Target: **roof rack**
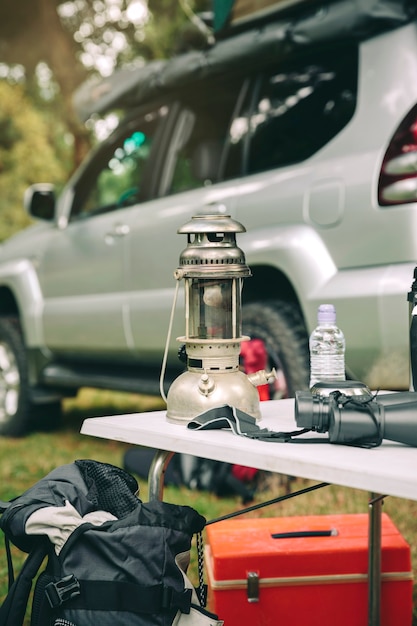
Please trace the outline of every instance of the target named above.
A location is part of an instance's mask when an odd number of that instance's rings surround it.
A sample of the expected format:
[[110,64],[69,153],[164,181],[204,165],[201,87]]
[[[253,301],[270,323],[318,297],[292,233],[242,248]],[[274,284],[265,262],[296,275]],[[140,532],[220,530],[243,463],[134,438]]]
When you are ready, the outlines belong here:
[[[263,59],[286,58],[302,48],[336,42],[364,40],[385,31],[400,27],[417,18],[417,5],[411,0],[322,0],[319,4],[314,0],[282,0],[274,3],[270,2],[271,6],[282,4],[287,10],[269,15],[267,20],[256,25],[247,18],[251,26],[228,37],[218,39],[215,43],[203,50],[197,50],[178,55],[169,60],[155,61],[118,70],[111,76],[100,81],[90,80],[83,84],[74,94],[74,105],[79,117],[85,122],[93,113],[102,114],[114,108],[127,109],[141,105],[170,91],[207,77],[218,75],[244,67],[246,71],[255,70]],[[259,4],[265,3],[269,0],[259,0]],[[290,12],[290,1],[293,6]]]

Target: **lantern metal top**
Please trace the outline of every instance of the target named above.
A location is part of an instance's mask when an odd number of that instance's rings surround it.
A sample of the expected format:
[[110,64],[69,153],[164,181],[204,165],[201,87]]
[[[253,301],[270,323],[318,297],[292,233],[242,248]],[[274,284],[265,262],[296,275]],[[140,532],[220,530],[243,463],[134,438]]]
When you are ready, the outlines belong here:
[[246,228],[239,222],[231,218],[230,215],[208,214],[198,214],[200,215],[193,216],[191,220],[178,229],[177,234],[186,234],[209,233],[218,232],[231,233],[246,232]]
[[250,269],[246,264],[244,252],[236,244],[236,233],[246,232],[245,227],[228,215],[208,214],[195,216],[188,222],[177,230],[178,234],[187,234],[188,240],[187,248],[180,254],[180,266],[177,271],[177,276],[199,277],[214,276],[226,278],[231,277],[247,277],[252,275]]

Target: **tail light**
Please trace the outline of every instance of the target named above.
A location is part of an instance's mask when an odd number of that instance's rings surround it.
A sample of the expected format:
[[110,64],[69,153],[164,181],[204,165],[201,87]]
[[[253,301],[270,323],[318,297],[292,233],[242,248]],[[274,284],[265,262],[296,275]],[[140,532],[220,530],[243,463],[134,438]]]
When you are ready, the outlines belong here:
[[379,179],[378,190],[378,201],[381,206],[389,206],[406,203],[417,202],[417,105],[407,115],[401,123],[395,133],[384,156]]

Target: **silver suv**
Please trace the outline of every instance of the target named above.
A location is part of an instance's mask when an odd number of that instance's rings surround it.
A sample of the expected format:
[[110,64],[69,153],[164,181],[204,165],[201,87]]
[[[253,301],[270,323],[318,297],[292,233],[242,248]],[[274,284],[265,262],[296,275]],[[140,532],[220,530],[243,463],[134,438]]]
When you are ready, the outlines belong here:
[[[27,191],[26,208],[38,222],[0,247],[0,434],[17,435],[58,417],[61,399],[86,386],[159,394],[159,376],[175,286],[173,274],[185,243],[176,230],[201,210],[230,214],[247,228],[237,240],[254,275],[243,286],[244,333],[262,342],[279,375],[269,397],[290,396],[308,384],[308,336],[315,325],[318,304],[333,302],[347,342],[346,361],[348,375],[375,387],[407,389],[409,378],[407,296],[417,258],[417,27],[415,11],[390,2],[368,0],[362,3],[330,2],[326,10],[288,11],[222,37],[208,50],[189,53],[114,77],[80,95],[79,108],[87,115],[117,107],[127,110],[127,117],[72,178],[56,201],[50,185],[38,184]],[[181,305],[176,313],[165,385],[185,367],[178,359],[176,337],[185,331]],[[370,3],[387,10],[369,11]]]

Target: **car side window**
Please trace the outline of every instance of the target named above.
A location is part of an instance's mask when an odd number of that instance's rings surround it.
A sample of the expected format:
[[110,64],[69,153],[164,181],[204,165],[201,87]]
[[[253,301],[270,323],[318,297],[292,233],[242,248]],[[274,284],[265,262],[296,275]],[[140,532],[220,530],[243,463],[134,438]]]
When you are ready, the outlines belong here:
[[311,156],[332,139],[352,118],[356,104],[357,80],[357,51],[350,47],[335,54],[310,54],[305,58],[291,64],[272,69],[259,79],[255,96],[255,103],[246,124],[241,120],[241,127],[248,130],[250,137],[250,145],[247,164],[247,173],[259,172],[300,162]]
[[251,107],[253,96],[250,87],[249,77],[244,83],[237,103],[233,119],[229,129],[229,136],[225,151],[222,156],[221,167],[221,175],[223,180],[237,178],[243,174],[243,165],[247,151],[249,132],[249,123]]
[[207,185],[218,181],[222,153],[229,136],[229,129],[231,121],[242,85],[242,79],[236,76],[193,85],[192,89],[180,93],[182,108],[178,115],[176,124],[172,133],[163,176],[161,182],[161,195],[173,194]]
[[161,119],[165,114],[164,109],[140,118],[124,127],[106,141],[77,185],[71,218],[83,218],[115,210],[141,202],[146,196],[148,177],[149,161],[157,130]]

